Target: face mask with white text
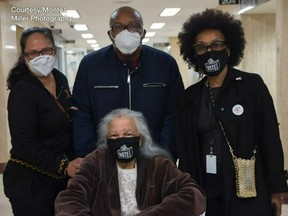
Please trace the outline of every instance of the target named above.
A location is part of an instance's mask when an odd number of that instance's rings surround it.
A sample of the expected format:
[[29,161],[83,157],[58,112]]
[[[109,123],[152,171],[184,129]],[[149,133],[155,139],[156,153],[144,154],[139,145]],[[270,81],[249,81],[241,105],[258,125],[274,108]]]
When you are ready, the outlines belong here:
[[221,50],[223,51],[211,51],[204,53],[206,54],[199,55],[196,57],[199,68],[201,68],[206,76],[216,76],[223,71],[224,67],[227,65],[228,59],[228,54],[226,50]]
[[120,137],[122,138],[112,139],[107,139],[107,145],[114,159],[121,162],[127,163],[133,160],[137,155],[139,150],[140,142],[140,137]]

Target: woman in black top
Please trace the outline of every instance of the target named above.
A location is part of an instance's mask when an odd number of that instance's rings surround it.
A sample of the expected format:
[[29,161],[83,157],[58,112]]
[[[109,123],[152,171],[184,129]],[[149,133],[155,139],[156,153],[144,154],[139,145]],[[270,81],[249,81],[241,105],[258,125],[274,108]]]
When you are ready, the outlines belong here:
[[[284,169],[283,153],[276,114],[272,98],[267,87],[259,75],[238,70],[233,67],[239,64],[243,56],[245,44],[244,31],[241,22],[228,13],[218,10],[208,9],[200,13],[194,14],[184,23],[183,28],[179,36],[181,53],[185,61],[195,69],[203,79],[186,89],[184,94],[181,98],[177,115],[177,152],[179,159],[179,166],[182,171],[189,172],[194,179],[203,187],[207,196],[207,207],[206,216],[272,216],[272,203],[276,204],[278,210],[277,215],[281,215],[281,193],[286,192],[287,188]],[[236,169],[234,163],[236,158],[242,158],[252,166],[246,168]],[[236,176],[237,170],[243,171],[244,175]],[[246,189],[243,194],[239,189]]]
[[20,42],[22,52],[17,62],[10,72],[7,81],[7,85],[10,92],[8,102],[8,118],[11,137],[12,148],[10,152],[11,156],[3,175],[4,189],[6,195],[9,199],[15,216],[19,215],[24,216],[41,215],[50,216],[54,215],[54,201],[59,191],[66,188],[68,176],[74,176],[82,159],[78,158],[69,163],[69,157],[71,156],[72,140],[71,120],[69,113],[71,95],[66,77],[60,72],[54,68],[56,51],[53,36],[50,29],[34,27],[26,30],[22,34]]

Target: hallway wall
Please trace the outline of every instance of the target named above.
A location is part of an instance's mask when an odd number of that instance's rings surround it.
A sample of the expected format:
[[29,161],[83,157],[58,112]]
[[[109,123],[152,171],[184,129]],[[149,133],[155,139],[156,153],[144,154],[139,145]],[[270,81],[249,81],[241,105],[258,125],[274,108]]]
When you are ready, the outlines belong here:
[[11,21],[11,11],[10,13],[11,5],[6,2],[0,1],[0,129],[1,133],[0,140],[0,174],[3,168],[3,163],[6,163],[9,157],[9,151],[11,147],[10,140],[10,136],[8,127],[7,114],[7,100],[9,91],[7,90],[6,83],[7,76],[10,70],[16,62],[18,58],[20,50],[19,45],[19,39],[23,29],[28,27],[37,26],[42,26],[38,23],[32,22],[22,22],[21,25],[15,22]]
[[277,9],[276,12],[276,49],[275,47],[276,53],[276,65],[277,77],[276,82],[277,100],[278,104],[277,109],[278,113],[278,117],[280,124],[280,130],[284,151],[286,169],[288,166],[288,96],[288,78],[287,74],[288,66],[288,30],[287,26],[288,20],[288,0],[276,0]]
[[8,129],[7,116],[7,99],[8,93],[6,85],[6,78],[9,70],[13,66],[17,59],[17,52],[16,47],[17,43],[16,38],[16,32],[11,30],[11,26],[16,23],[12,23],[9,18],[10,5],[8,3],[0,1],[0,60],[0,129],[1,133],[0,140],[0,163],[6,162],[8,159],[9,154],[8,154],[10,147],[10,138]]

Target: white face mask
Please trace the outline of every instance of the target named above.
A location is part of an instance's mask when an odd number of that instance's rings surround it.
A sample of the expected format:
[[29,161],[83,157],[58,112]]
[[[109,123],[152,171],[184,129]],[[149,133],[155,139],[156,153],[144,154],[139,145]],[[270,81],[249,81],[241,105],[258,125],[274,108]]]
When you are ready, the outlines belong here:
[[33,59],[28,62],[26,61],[29,68],[31,72],[40,77],[42,76],[46,76],[46,77],[50,74],[54,67],[56,62],[56,58],[54,56],[50,55],[41,55]]
[[140,44],[142,35],[141,35],[137,32],[130,32],[126,29],[117,34],[115,38],[115,39],[111,36],[114,40],[115,42],[115,46],[119,49],[121,53],[126,54],[130,54],[134,53]]

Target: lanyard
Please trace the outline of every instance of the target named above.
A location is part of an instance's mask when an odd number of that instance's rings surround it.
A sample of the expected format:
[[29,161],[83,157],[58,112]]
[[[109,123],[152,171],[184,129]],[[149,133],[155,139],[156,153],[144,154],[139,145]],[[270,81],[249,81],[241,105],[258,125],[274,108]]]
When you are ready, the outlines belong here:
[[[209,83],[207,80],[207,85],[209,93],[210,99],[210,101],[212,105],[212,108],[210,104],[209,106],[209,113],[211,120],[210,136],[209,141],[209,154],[212,155],[214,150],[214,145],[216,140],[215,135],[216,137],[215,133],[216,133],[215,129],[215,125],[214,124],[215,124],[214,120],[213,109],[215,106],[215,101],[212,91],[211,86],[210,88]],[[213,130],[213,125],[214,125],[214,129]]]

